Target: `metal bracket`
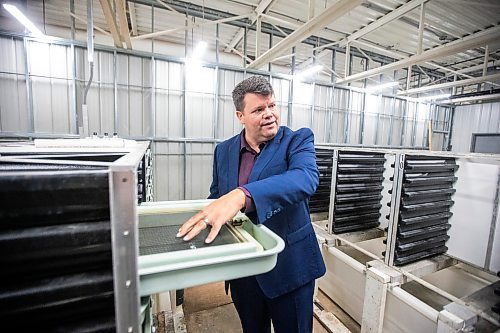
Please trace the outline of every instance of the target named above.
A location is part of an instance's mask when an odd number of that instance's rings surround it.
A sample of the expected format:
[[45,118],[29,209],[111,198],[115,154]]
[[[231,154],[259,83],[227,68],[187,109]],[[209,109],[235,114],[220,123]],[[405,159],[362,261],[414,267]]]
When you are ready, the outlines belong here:
[[333,234],[334,213],[335,209],[335,200],[337,180],[337,173],[338,157],[338,153],[339,153],[338,149],[335,149],[333,153],[332,173],[331,180],[330,202],[329,206],[328,223],[328,232],[329,234]]
[[394,172],[393,181],[393,185],[391,197],[391,203],[388,228],[388,232],[386,248],[385,261],[386,265],[392,266],[394,262],[395,245],[396,241],[396,235],[398,226],[400,202],[401,196],[403,179],[405,158],[405,154],[396,154]]

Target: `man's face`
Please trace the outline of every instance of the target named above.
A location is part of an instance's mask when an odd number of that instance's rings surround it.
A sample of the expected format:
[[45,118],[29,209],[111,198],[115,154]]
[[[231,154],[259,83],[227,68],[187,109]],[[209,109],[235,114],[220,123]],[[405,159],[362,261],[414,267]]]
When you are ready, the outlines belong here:
[[258,145],[271,139],[277,134],[279,123],[279,112],[277,108],[274,96],[271,95],[267,96],[251,93],[247,93],[244,98],[245,106],[243,111],[236,111],[236,114],[240,122],[244,125],[247,139],[252,141],[248,143]]

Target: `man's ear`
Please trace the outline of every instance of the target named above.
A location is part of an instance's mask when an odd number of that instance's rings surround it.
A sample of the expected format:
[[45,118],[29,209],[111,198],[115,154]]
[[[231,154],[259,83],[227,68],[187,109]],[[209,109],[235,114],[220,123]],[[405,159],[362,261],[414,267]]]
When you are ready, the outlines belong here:
[[236,111],[235,114],[236,112],[236,116],[242,125],[243,123],[244,125],[244,120],[243,113],[240,111]]

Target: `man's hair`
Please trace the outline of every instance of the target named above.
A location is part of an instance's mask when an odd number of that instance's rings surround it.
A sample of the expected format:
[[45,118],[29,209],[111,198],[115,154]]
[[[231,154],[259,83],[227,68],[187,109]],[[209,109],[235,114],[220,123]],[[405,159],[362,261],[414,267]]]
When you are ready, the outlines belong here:
[[236,86],[232,92],[232,96],[235,107],[237,111],[243,112],[245,105],[244,98],[247,93],[251,93],[258,94],[264,96],[274,95],[274,91],[268,80],[262,76],[252,76],[242,81]]

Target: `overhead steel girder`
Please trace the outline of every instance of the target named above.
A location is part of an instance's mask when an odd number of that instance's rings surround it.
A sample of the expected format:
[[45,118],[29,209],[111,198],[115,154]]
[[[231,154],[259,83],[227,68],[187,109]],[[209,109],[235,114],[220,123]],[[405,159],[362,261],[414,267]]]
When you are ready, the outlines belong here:
[[[484,66],[484,64],[480,64],[456,70],[455,69],[456,74],[461,74],[482,70]],[[488,62],[487,66],[488,68],[496,65],[500,64],[500,63],[498,60],[494,60],[490,59]]]
[[[261,0],[259,4],[257,6],[255,10],[255,14],[251,18],[250,16],[251,24],[255,24],[259,15],[265,12],[267,12],[272,5],[276,0]],[[244,29],[240,28],[236,35],[233,38],[228,44],[228,47],[226,48],[226,52],[236,47],[236,45],[240,42],[244,35]]]
[[151,33],[141,35],[133,37],[132,39],[135,40],[147,39],[170,34],[175,32],[188,30],[194,27],[199,27],[209,25],[213,25],[221,23],[226,23],[243,19],[247,18],[252,14],[246,14],[237,16],[224,18],[218,20],[212,21],[212,20],[201,23],[193,23],[191,22],[184,26],[179,27],[167,30],[159,31]]
[[[362,46],[366,49],[373,49],[382,54],[398,59],[404,58],[408,58],[408,55],[398,52],[391,50],[387,50],[377,45],[371,44],[370,43],[358,40],[351,42],[355,45],[359,45]],[[439,65],[431,61],[426,61],[425,64],[432,67],[448,72],[461,75],[469,78],[473,78],[475,77],[465,74],[476,70],[483,69],[483,64],[467,68],[456,70]],[[415,72],[422,72],[419,67],[411,69]],[[493,61],[487,66],[495,65],[495,61]],[[495,85],[499,85],[492,82],[488,83]],[[447,75],[443,78],[451,77]]]
[[107,22],[108,26],[110,30],[116,47],[123,48],[122,41],[120,35],[119,29],[117,24],[115,16],[113,15],[113,11],[110,4],[109,0],[100,0],[101,6]]
[[500,26],[496,26],[491,28],[449,43],[437,47],[424,52],[399,61],[363,72],[352,75],[337,81],[338,84],[347,83],[363,79],[386,72],[408,67],[408,66],[436,59],[457,53],[466,50],[485,45],[493,41],[498,40],[498,36],[500,32]]
[[424,3],[429,0],[413,0],[397,8],[389,13],[385,15],[361,29],[348,36],[339,43],[339,46],[344,46],[348,43],[361,37],[398,18],[410,11]]
[[133,2],[128,2],[128,6],[129,12],[132,35],[137,35],[137,18],[136,14],[135,5]]
[[[164,0],[161,2],[166,3],[179,13],[196,17],[203,18],[206,20],[218,20],[235,16],[233,14],[214,9],[193,4],[178,0]],[[288,28],[281,25],[277,28],[271,24],[263,21],[268,21],[272,18],[262,13],[263,20],[261,26],[261,32],[284,38],[289,34],[293,33],[297,28],[289,26]],[[325,44],[330,44],[334,41],[321,37],[313,36],[309,36],[301,42],[314,47]],[[379,53],[364,50],[376,62],[384,63],[393,62],[395,58]],[[235,27],[247,28],[253,31],[254,27],[249,19],[234,20],[226,23]],[[156,0],[127,0],[129,2],[150,6],[157,5]],[[429,68],[425,68],[436,77],[442,77],[443,73]],[[350,52],[357,57],[364,57],[356,48]],[[337,46],[332,46],[328,49],[344,53],[343,49]],[[282,34],[281,29],[287,34]],[[273,17],[272,20],[280,20]],[[137,39],[137,36],[131,39]]]
[[456,86],[461,86],[478,83],[489,81],[493,81],[500,78],[500,73],[496,73],[498,74],[494,74],[475,78],[467,79],[439,84],[431,85],[423,87],[411,89],[404,91],[398,92],[398,95],[416,94],[433,90],[449,88]]
[[459,103],[477,101],[483,100],[487,100],[500,99],[500,94],[491,94],[487,95],[483,95],[468,97],[459,98],[455,98],[448,100],[442,101],[439,103]]
[[299,43],[306,38],[333,22],[353,9],[362,3],[362,0],[340,0],[322,12],[321,14],[310,20],[303,25],[255,60],[249,64],[248,68],[259,68],[271,61],[276,57],[282,54],[285,50],[289,49]]
[[130,33],[128,24],[128,20],[125,11],[125,4],[124,0],[116,0],[115,5],[115,9],[119,18],[120,28],[120,32],[122,41],[126,43],[127,47],[127,48],[132,49],[132,46],[130,38]]
[[[428,1],[429,0],[413,0],[399,7],[375,21],[366,26],[343,39],[338,43],[339,47],[344,47],[348,43],[355,41],[359,38],[400,17],[417,7]],[[312,57],[301,63],[298,67],[303,68],[309,65],[312,61]],[[317,58],[321,58],[328,51],[324,50],[317,55]],[[423,30],[423,25],[419,28]]]

